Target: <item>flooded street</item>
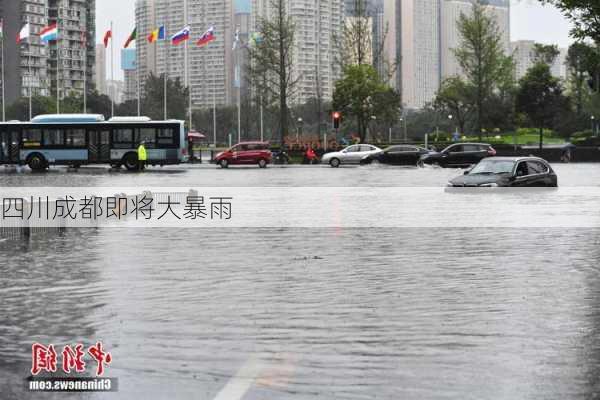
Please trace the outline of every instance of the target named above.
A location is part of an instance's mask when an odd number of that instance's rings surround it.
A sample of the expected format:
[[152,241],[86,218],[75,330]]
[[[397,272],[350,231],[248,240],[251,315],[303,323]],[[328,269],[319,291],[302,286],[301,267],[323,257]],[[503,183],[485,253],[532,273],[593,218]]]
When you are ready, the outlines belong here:
[[[58,394],[28,393],[25,379],[30,375],[32,342],[62,345],[101,341],[114,358],[106,374],[119,379],[119,392],[73,396],[69,398],[116,399],[374,399],[600,399],[600,229],[446,228],[298,229],[116,229],[76,230],[24,240],[0,240],[0,399],[63,398]],[[134,174],[98,168],[70,172],[58,168],[45,175],[0,170],[0,186],[84,186],[329,187],[440,187],[463,171],[453,169],[376,167],[332,169],[328,167],[246,168],[217,169],[212,166],[180,166]],[[554,165],[561,186],[600,186],[600,164]],[[316,212],[318,205],[306,204],[306,213]]]

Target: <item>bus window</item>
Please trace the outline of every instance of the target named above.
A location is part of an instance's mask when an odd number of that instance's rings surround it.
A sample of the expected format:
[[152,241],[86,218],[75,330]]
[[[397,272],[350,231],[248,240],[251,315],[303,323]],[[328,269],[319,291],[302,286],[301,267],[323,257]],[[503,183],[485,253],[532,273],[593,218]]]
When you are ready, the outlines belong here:
[[113,132],[113,148],[133,148],[133,129],[115,129]]
[[38,147],[41,145],[42,133],[41,129],[33,129],[28,127],[24,127],[22,137],[23,147]]
[[174,141],[175,135],[174,136],[175,130],[171,128],[161,128],[163,129],[158,129],[158,145],[165,146],[174,145],[175,143],[175,139]]
[[85,147],[86,144],[85,131],[84,129],[66,129],[65,145],[69,147]]
[[43,146],[60,146],[64,145],[64,139],[62,130],[58,129],[46,129],[44,131]]
[[145,147],[148,148],[154,148],[155,146],[156,134],[156,129],[152,128],[141,128],[139,131],[139,139],[140,143],[145,141]]

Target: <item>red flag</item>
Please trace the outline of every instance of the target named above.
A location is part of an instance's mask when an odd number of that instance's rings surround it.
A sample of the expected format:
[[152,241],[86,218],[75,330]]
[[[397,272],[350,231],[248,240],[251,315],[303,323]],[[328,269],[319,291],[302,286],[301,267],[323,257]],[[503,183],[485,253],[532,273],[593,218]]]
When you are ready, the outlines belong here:
[[108,43],[111,38],[112,40],[112,32],[113,31],[109,30],[105,33],[104,40],[103,39],[105,48],[109,47],[108,46]]

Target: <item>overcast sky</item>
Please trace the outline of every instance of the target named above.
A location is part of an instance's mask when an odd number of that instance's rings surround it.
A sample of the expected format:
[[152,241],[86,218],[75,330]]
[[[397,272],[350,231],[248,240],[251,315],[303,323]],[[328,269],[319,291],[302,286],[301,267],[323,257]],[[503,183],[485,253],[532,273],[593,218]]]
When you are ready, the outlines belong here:
[[[541,6],[537,0],[511,0],[511,40],[533,40],[548,44],[557,44],[561,47],[567,47],[572,41],[569,37],[570,24],[555,8],[548,6]],[[104,34],[110,25],[110,20],[114,21],[115,53],[115,75],[116,79],[122,79],[122,73],[120,69],[120,53],[117,49],[122,47],[135,25],[134,6],[135,0],[98,0],[97,5],[97,42],[101,43]]]

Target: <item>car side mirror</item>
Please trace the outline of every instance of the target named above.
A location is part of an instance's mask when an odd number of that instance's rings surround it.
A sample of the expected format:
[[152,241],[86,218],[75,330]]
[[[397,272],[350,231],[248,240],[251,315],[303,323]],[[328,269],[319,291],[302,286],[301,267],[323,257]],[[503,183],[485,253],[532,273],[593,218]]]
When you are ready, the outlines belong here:
[[470,172],[470,170],[465,170],[467,171],[464,171],[463,175],[468,175]]

